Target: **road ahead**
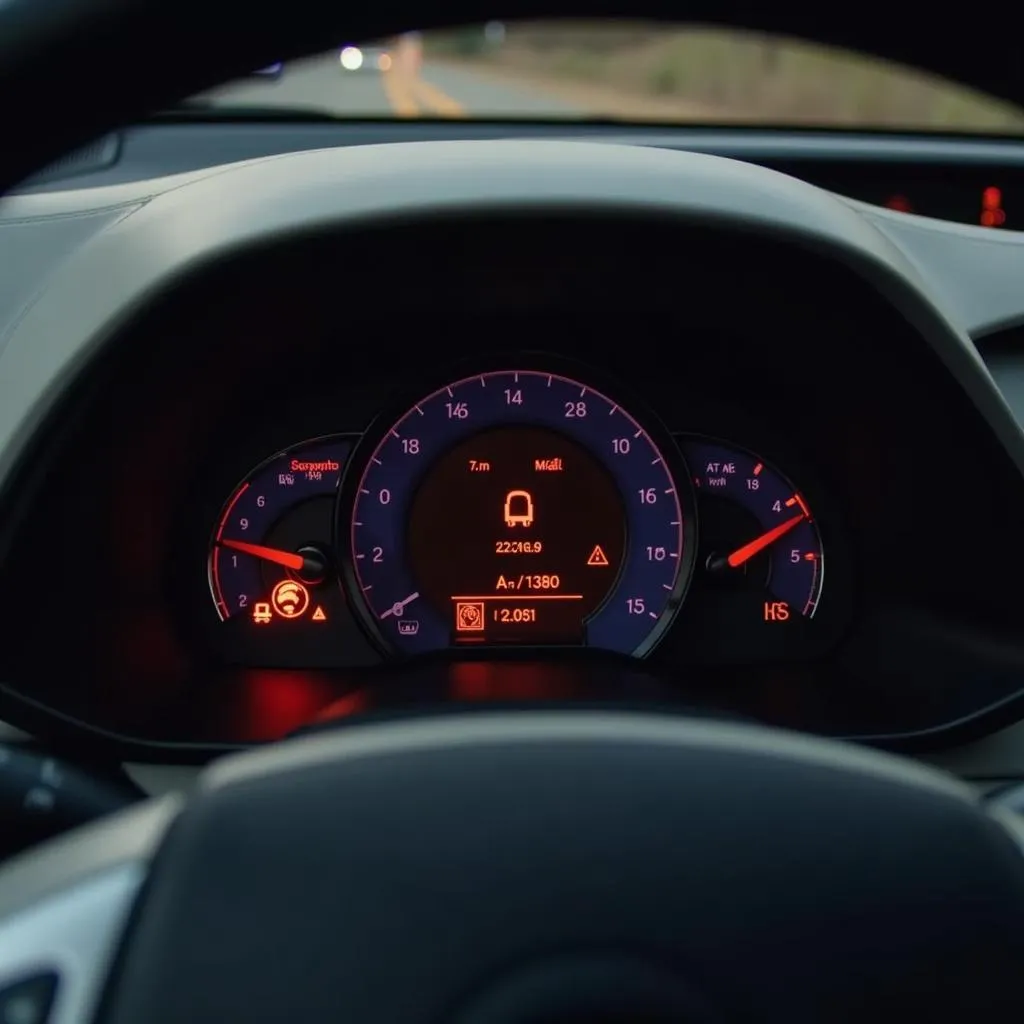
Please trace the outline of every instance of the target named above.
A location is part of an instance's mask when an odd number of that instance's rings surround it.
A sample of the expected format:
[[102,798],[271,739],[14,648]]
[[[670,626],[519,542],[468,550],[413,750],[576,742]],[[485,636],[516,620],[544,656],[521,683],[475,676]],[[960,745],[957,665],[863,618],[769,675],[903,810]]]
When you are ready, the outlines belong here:
[[218,104],[306,108],[346,117],[373,117],[562,118],[586,115],[584,110],[538,89],[494,80],[467,70],[425,63],[417,77],[394,72],[344,71],[335,52],[330,55],[288,65],[280,78],[256,78],[206,94]]

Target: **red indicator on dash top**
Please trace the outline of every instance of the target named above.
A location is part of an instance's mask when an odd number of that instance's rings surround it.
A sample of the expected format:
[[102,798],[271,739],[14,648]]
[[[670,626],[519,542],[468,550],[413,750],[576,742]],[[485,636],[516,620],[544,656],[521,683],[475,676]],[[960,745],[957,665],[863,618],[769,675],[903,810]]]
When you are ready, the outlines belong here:
[[888,197],[885,203],[885,207],[901,212],[909,213],[914,211],[909,200],[906,196],[899,194]]
[[988,186],[982,192],[982,197],[980,219],[980,225],[987,227],[999,227],[1004,225],[1006,220],[1006,213],[1002,206],[1003,198],[1001,189],[994,186]]

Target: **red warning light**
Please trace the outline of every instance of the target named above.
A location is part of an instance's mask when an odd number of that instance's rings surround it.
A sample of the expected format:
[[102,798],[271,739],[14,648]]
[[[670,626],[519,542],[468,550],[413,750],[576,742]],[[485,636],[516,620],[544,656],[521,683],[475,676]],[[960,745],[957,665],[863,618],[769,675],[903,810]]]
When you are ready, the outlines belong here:
[[885,204],[887,208],[901,212],[912,213],[912,206],[908,198],[903,195],[898,194],[889,197]]
[[983,189],[982,194],[982,207],[980,215],[980,225],[988,227],[1000,227],[1006,222],[1006,215],[1002,205],[1003,198],[1001,188],[990,186]]

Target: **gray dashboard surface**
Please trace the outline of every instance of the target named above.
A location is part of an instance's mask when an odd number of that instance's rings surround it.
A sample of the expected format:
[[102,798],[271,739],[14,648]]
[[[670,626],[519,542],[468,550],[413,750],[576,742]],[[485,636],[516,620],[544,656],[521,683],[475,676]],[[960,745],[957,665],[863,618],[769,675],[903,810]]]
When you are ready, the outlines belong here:
[[[0,206],[0,410],[0,474],[6,473],[19,449],[71,375],[132,306],[188,268],[231,249],[318,223],[342,225],[389,214],[485,203],[509,208],[526,203],[602,202],[706,219],[739,219],[765,230],[784,230],[831,249],[875,279],[918,325],[978,404],[1018,465],[1024,468],[1024,371],[1014,362],[997,366],[1005,402],[969,339],[1024,322],[1024,234],[946,223],[859,204],[753,165],[637,145],[519,141],[358,147],[296,153],[162,177],[87,188],[52,190],[9,196]],[[1010,759],[1003,741],[996,774],[1024,773],[1024,745],[1015,738]],[[982,758],[971,756],[972,774],[986,774]]]
[[714,154],[761,163],[813,161],[842,163],[959,165],[992,168],[1024,167],[1024,145],[1018,140],[980,140],[938,136],[865,134],[811,130],[718,129],[702,127],[636,127],[622,124],[437,121],[412,121],[266,122],[209,121],[198,123],[166,122],[132,127],[106,137],[53,165],[23,185],[22,192],[47,192],[137,182],[250,159],[314,149],[398,142],[513,139],[597,141]]
[[[340,144],[339,129],[331,125],[173,125],[132,129],[122,137],[117,164],[102,171],[44,183],[0,201],[0,354],[19,317],[57,269],[88,242],[152,199],[231,165],[228,161],[289,153],[332,141],[339,150],[395,139],[395,125],[370,123],[345,126]],[[843,199],[889,237],[921,273],[956,325],[975,338],[1024,323],[1024,299],[1018,286],[1024,266],[1024,232],[990,230],[905,214]],[[734,133],[692,129],[685,132],[624,131],[601,136],[602,142],[709,152],[756,161],[780,156],[841,159],[950,159],[954,153],[961,163],[1024,163],[1024,145],[1000,142],[956,142],[928,139],[846,138],[810,133]],[[431,124],[402,127],[402,137],[457,138],[468,126]],[[471,132],[482,139],[493,133],[539,135],[537,126],[477,126]],[[1009,376],[1006,397],[1024,423],[1024,392],[1016,376]],[[542,133],[559,140],[569,133],[563,126],[550,126]],[[584,138],[598,131],[596,126],[574,126],[575,137]]]
[[[655,130],[590,124],[548,125],[433,122],[351,122],[343,124],[260,123],[170,124],[134,127],[87,148],[77,163],[74,155],[0,202],[0,265],[6,269],[0,288],[0,350],[13,313],[47,277],[48,273],[96,232],[130,211],[130,207],[218,168],[245,161],[324,148],[344,148],[402,141],[435,141],[513,139],[575,140],[713,154],[757,163],[774,161],[905,162],[992,166],[1024,166],[1024,146],[1020,142],[805,132],[734,131],[696,128]],[[1024,322],[1024,306],[1015,288],[1024,258],[1024,232],[995,231],[894,212],[844,199],[892,237],[937,288],[958,325],[975,338]]]
[[534,140],[502,140],[348,147],[282,155],[160,180],[79,191],[9,197],[0,208],[0,249],[5,261],[17,259],[13,241],[32,220],[42,225],[58,213],[98,211],[117,205],[137,203],[131,211],[86,237],[51,235],[52,268],[37,270],[34,295],[22,308],[0,312],[0,472],[5,472],[65,382],[134,306],[187,271],[230,251],[306,229],[359,223],[374,219],[488,208],[614,208],[778,234],[830,252],[883,290],[930,342],[987,418],[1016,463],[1024,469],[1024,438],[967,336],[1024,318],[1016,284],[1024,267],[1022,236],[910,217],[847,201],[784,175],[748,163],[647,147]]
[[108,204],[99,206],[52,203],[46,211],[0,207],[0,266],[4,267],[0,279],[0,354],[4,347],[6,337],[21,313],[33,300],[57,265],[72,254],[91,237],[131,213],[139,204],[133,200],[118,202],[112,197]]

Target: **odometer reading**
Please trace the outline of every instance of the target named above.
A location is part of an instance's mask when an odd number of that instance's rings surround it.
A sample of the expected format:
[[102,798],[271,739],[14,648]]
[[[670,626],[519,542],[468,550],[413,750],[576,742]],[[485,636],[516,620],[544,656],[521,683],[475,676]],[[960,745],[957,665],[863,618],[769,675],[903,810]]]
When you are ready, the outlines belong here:
[[630,653],[644,653],[656,640],[682,595],[692,557],[688,500],[682,502],[666,459],[646,430],[612,400],[578,381],[533,370],[492,372],[458,381],[423,399],[379,436],[350,499],[350,527],[353,576],[372,626],[385,643],[405,653],[483,644],[587,645]]
[[[622,563],[626,528],[625,511],[613,476],[588,449],[566,435],[541,427],[514,425],[484,430],[455,445],[433,465],[413,494],[406,543],[412,573],[420,583],[420,591],[435,608],[452,604],[453,643],[530,642],[577,645],[584,642],[584,625],[607,598]],[[502,615],[490,615],[489,605],[501,605]]]

